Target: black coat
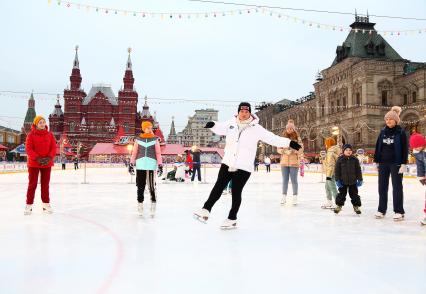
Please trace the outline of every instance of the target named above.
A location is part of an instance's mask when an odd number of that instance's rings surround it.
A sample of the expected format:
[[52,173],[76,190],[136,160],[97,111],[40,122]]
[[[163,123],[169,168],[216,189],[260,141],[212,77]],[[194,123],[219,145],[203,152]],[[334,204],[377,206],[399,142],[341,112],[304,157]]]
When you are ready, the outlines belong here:
[[336,163],[335,172],[335,177],[336,181],[342,180],[344,185],[355,185],[357,180],[363,180],[362,175],[360,164],[358,159],[354,156],[347,157],[342,154],[338,159]]

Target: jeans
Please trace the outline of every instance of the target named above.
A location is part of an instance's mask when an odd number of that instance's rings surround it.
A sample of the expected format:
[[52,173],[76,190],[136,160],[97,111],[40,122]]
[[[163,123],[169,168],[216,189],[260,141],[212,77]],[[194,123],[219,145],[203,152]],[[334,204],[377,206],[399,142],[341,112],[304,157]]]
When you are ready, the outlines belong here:
[[192,176],[191,181],[194,181],[195,177],[196,172],[198,176],[198,181],[201,182],[201,164],[199,163],[194,163],[193,166]]
[[291,179],[293,194],[294,195],[298,195],[298,167],[292,167],[282,166],[281,168],[283,184],[282,185],[282,193],[287,196],[288,186],[289,180]]
[[337,191],[335,179],[336,178],[332,177],[331,180],[326,180],[325,186],[326,190],[327,199],[331,201],[333,198],[335,199],[338,192]]

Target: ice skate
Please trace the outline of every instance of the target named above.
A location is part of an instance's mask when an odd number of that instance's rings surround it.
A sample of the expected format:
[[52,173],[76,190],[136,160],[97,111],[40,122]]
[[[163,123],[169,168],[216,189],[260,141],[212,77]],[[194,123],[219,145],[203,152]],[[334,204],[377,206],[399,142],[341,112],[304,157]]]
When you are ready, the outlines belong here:
[[31,215],[32,211],[32,206],[34,205],[26,205],[24,212],[24,215]]
[[333,204],[331,200],[327,200],[322,206],[321,204],[321,208],[324,209],[334,209]]
[[426,225],[426,215],[420,222],[422,226]]
[[336,206],[334,209],[334,213],[337,214],[342,210],[342,206]]
[[360,210],[359,206],[353,206],[353,208],[357,215],[358,213],[358,215],[361,214],[361,210]]
[[298,199],[297,195],[293,195],[292,200],[292,205],[294,205],[294,206],[298,204]]
[[143,217],[144,210],[143,209],[143,203],[138,203],[138,215],[141,217]]
[[53,212],[53,211],[49,203],[44,203],[42,204],[43,210],[43,212],[50,214],[54,213]]
[[207,221],[209,217],[210,212],[206,209],[202,208],[204,209],[197,210],[199,211],[194,212],[194,218],[200,221],[200,222],[207,223]]
[[156,207],[156,202],[152,202],[151,204],[150,213],[151,218],[154,218],[155,217]]
[[400,221],[404,220],[404,214],[396,213],[395,213],[393,217],[393,220],[396,221]]
[[375,218],[378,219],[383,219],[385,216],[386,215],[382,213],[378,211],[378,212],[375,213]]
[[235,229],[237,228],[237,221],[235,220],[226,219],[220,227],[222,230],[226,230]]
[[285,205],[286,203],[286,199],[287,195],[285,194],[283,194],[281,201],[281,205]]

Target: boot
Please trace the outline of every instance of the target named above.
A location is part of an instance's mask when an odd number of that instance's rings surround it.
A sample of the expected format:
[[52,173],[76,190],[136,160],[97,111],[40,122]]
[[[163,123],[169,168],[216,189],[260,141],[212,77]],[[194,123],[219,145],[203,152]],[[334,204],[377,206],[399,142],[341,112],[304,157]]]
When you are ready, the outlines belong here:
[[337,214],[342,210],[342,206],[338,206],[340,205],[336,206],[334,209],[334,213]]
[[358,215],[361,214],[361,210],[360,210],[359,206],[353,206],[353,208],[357,215],[358,213]]
[[156,209],[156,202],[152,202],[151,205],[150,212],[152,219],[155,215]]
[[51,214],[53,213],[53,211],[50,204],[48,203],[43,203],[42,205],[44,213],[45,212]]
[[237,228],[237,224],[236,220],[234,220],[226,219],[223,223],[220,228],[223,230],[226,230],[233,229]]
[[138,215],[141,217],[143,217],[143,211],[144,213],[143,207],[143,203],[138,203]]
[[24,215],[31,215],[32,211],[32,206],[34,205],[28,204],[27,204],[24,211]]
[[281,205],[285,205],[286,203],[286,199],[287,195],[285,194],[283,194],[282,197],[281,201]]

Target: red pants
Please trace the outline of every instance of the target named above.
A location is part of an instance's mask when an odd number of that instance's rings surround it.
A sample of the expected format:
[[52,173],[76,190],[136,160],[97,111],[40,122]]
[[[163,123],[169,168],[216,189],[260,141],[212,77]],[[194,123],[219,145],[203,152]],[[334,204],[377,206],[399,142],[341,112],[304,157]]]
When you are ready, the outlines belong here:
[[49,194],[49,185],[50,181],[51,167],[45,168],[40,168],[28,167],[29,177],[29,181],[27,193],[27,197],[26,204],[33,204],[36,190],[38,182],[38,178],[39,172],[41,175],[41,197],[43,203],[50,203]]

